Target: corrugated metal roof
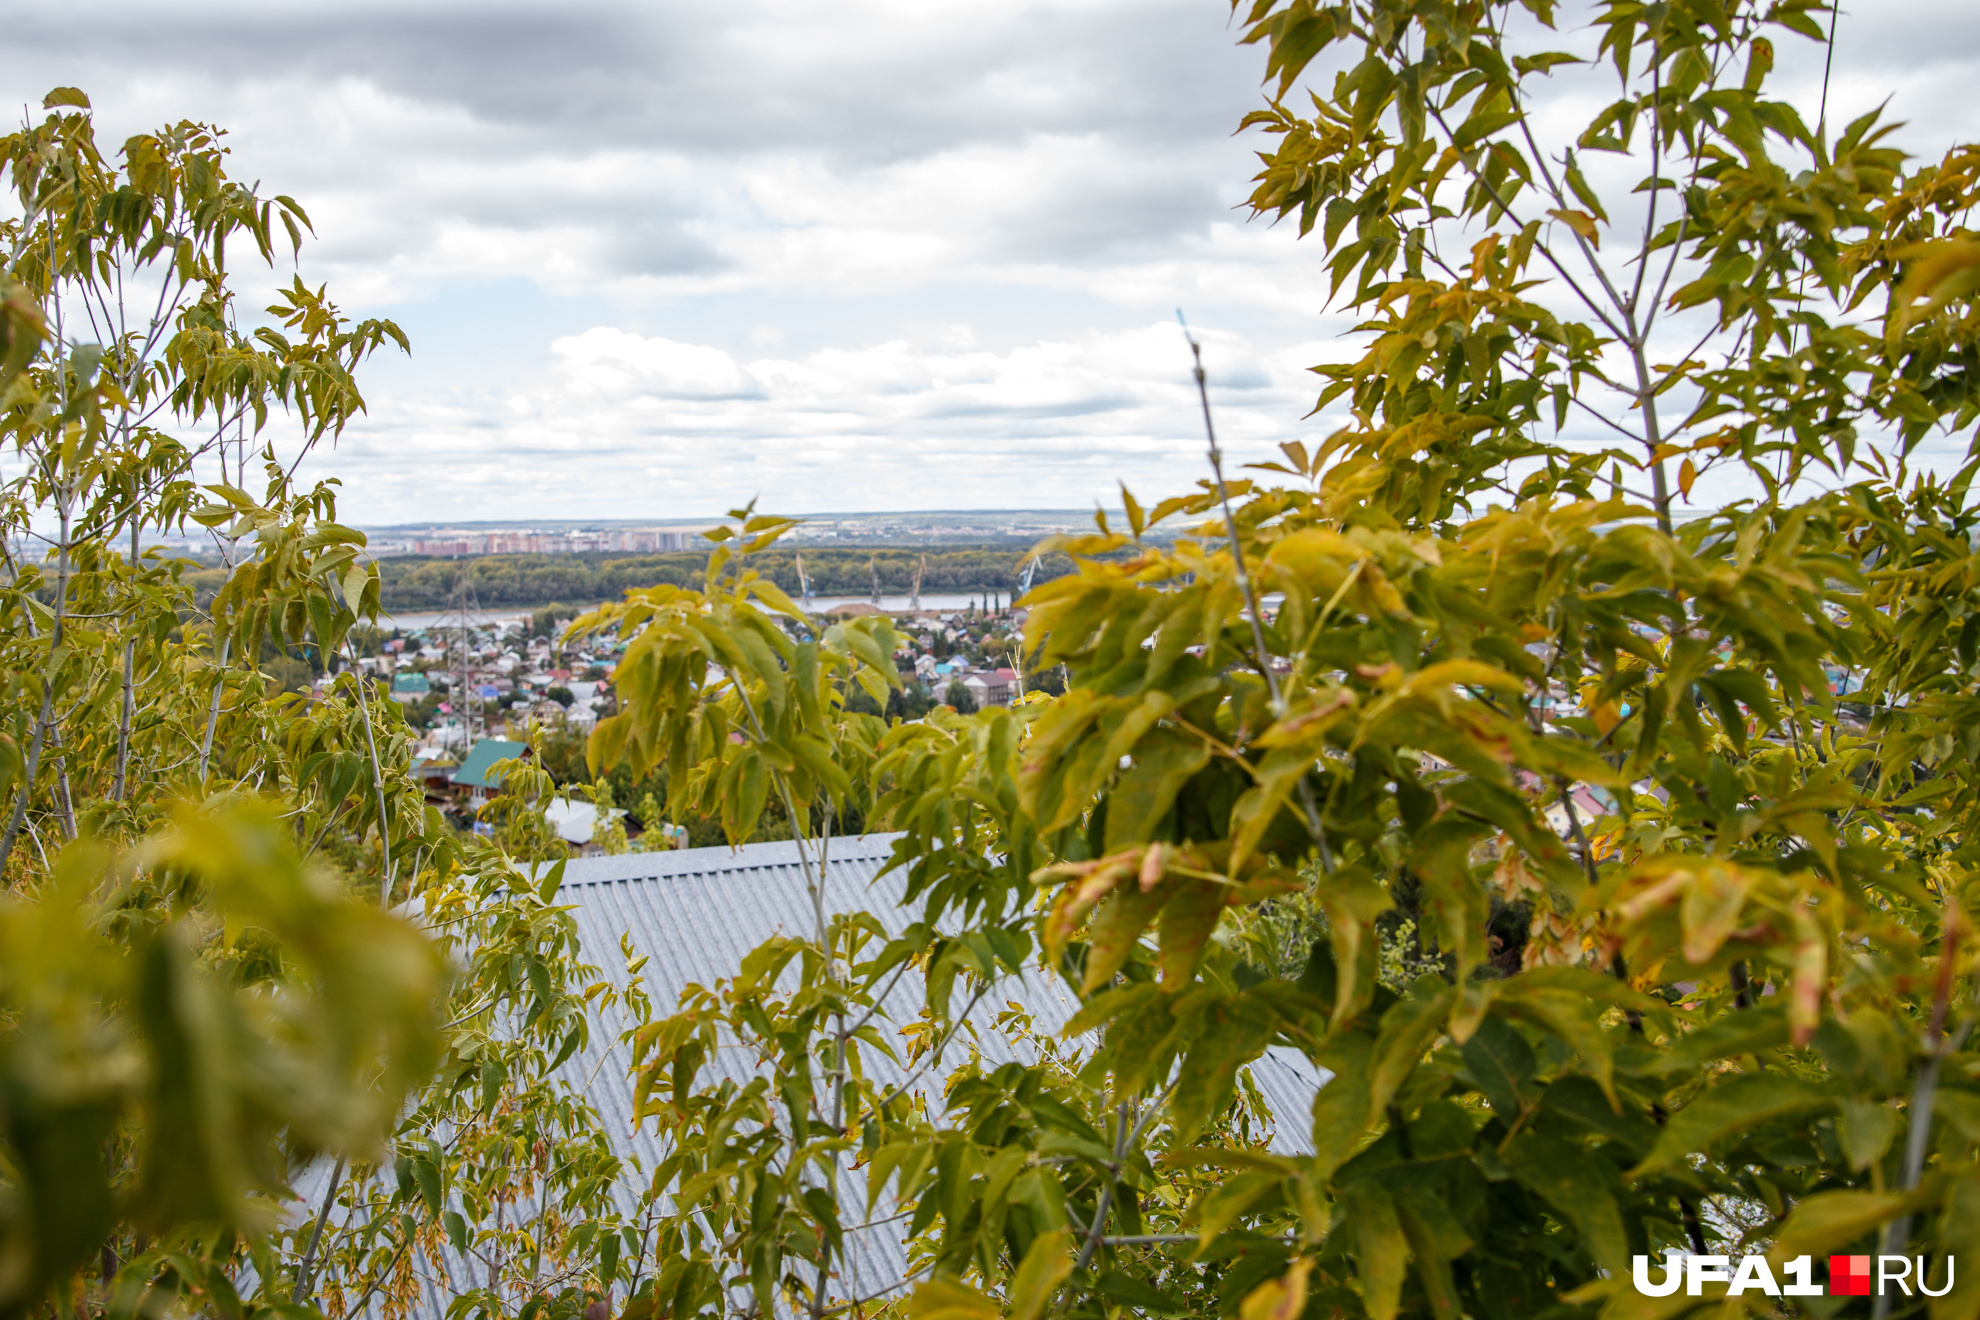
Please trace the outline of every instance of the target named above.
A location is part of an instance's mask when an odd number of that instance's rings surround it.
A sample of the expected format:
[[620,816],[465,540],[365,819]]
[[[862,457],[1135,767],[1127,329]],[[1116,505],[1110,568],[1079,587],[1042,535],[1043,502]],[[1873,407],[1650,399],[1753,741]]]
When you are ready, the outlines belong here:
[[[647,962],[640,972],[658,1018],[671,1012],[686,987],[732,978],[745,955],[775,934],[809,938],[815,927],[813,899],[796,843],[780,842],[570,860],[556,901],[572,906],[585,958],[623,984],[622,934]],[[896,835],[833,839],[826,852],[826,913],[870,912],[890,934],[898,934],[916,914],[904,901],[905,870],[880,876]],[[1058,977],[1037,969],[998,985],[967,1014],[985,1066],[1033,1059],[1030,1050],[1005,1038],[993,1020],[1011,1007],[1025,1010],[1041,1032],[1056,1033],[1078,1008],[1077,997]],[[608,1030],[597,1030],[587,1051],[566,1063],[567,1076],[590,1080],[587,1094],[619,1148],[651,1171],[662,1156],[654,1134],[632,1127],[629,1053]],[[1252,1077],[1277,1119],[1273,1148],[1289,1154],[1308,1150],[1308,1120],[1313,1095],[1326,1076],[1295,1051],[1274,1048],[1252,1066]],[[841,1296],[866,1296],[900,1284],[907,1269],[901,1222],[847,1233],[847,1261],[832,1291]],[[869,1049],[864,1056],[867,1074],[883,1085],[910,1082],[939,1108],[941,1079],[967,1055],[959,1032],[942,1061],[913,1079],[885,1056]],[[918,977],[901,977],[882,1004],[882,1013],[895,1024],[913,1021],[922,1008]],[[703,1075],[745,1082],[758,1071],[752,1052],[720,1050]],[[841,1205],[848,1225],[863,1221],[864,1175],[847,1169],[841,1177]],[[430,1286],[421,1320],[434,1320],[444,1313],[446,1297]],[[614,1191],[622,1211],[635,1210],[634,1190],[629,1184]],[[877,1217],[886,1219],[895,1208],[883,1205]]]

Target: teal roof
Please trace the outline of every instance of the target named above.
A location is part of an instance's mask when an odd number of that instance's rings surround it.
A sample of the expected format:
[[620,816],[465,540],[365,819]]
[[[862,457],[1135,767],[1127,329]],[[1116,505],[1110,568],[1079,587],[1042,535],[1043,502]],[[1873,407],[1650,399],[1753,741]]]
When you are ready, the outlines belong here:
[[501,762],[522,757],[528,750],[527,744],[495,739],[485,739],[478,741],[465,761],[451,776],[455,784],[472,787],[495,788],[500,786],[500,776],[491,772]]
[[392,690],[396,693],[408,693],[425,694],[430,692],[431,686],[427,674],[421,673],[398,674],[394,677]]

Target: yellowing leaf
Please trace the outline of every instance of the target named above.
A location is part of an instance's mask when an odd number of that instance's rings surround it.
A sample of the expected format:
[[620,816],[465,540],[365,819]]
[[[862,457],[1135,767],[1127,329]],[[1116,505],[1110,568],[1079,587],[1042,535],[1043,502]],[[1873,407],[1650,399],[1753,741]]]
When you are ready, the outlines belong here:
[[1423,692],[1451,686],[1468,686],[1515,694],[1525,690],[1521,679],[1497,667],[1474,660],[1454,659],[1432,664],[1411,675],[1399,687],[1398,694]]
[[1585,212],[1569,209],[1551,209],[1548,214],[1564,222],[1578,235],[1592,246],[1599,248],[1599,230],[1595,218]]
[[1042,1234],[1033,1240],[1012,1280],[1010,1320],[1036,1320],[1043,1315],[1058,1287],[1071,1272],[1073,1264],[1070,1251],[1071,1231],[1062,1227]]
[[988,1297],[963,1285],[937,1280],[929,1280],[918,1284],[906,1303],[906,1314],[913,1320],[999,1320],[1000,1312],[996,1304]]
[[1090,925],[1090,940],[1082,993],[1089,993],[1107,983],[1126,964],[1139,937],[1172,897],[1173,887],[1160,887],[1150,892],[1133,885],[1124,885],[1100,908]]
[[1240,1320],[1297,1320],[1304,1310],[1307,1296],[1307,1279],[1312,1267],[1311,1259],[1303,1257],[1293,1261],[1285,1275],[1260,1285],[1247,1295],[1240,1307]]
[[1730,863],[1711,859],[1694,871],[1679,911],[1684,934],[1683,955],[1696,966],[1707,962],[1739,926],[1746,897],[1755,879],[1751,873]]
[[[1893,297],[1888,322],[1890,339],[1894,340],[1921,313],[1928,314],[1957,298],[1967,296],[1980,286],[1980,243],[1967,238],[1924,244],[1896,254],[1910,263],[1906,276]],[[1913,305],[1923,302],[1922,309]]]
[[1828,940],[1815,921],[1804,909],[1795,912],[1796,939],[1792,957],[1792,979],[1786,1012],[1795,1046],[1806,1046],[1820,1024],[1822,995],[1827,983],[1828,961]]

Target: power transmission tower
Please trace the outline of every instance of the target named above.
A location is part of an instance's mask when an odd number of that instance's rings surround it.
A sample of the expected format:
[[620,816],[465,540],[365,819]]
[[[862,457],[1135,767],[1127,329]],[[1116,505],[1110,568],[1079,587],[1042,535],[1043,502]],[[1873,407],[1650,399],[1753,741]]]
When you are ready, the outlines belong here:
[[471,673],[472,621],[479,612],[468,561],[464,558],[458,561],[459,566],[452,601],[456,617],[454,669],[457,683],[457,698],[463,733],[463,755],[472,750],[475,740],[474,727],[478,695],[473,692]]

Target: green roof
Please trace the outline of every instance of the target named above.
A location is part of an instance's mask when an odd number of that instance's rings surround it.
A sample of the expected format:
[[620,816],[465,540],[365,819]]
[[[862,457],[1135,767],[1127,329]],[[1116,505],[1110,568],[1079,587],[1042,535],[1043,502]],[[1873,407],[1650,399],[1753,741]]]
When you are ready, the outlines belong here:
[[525,743],[494,739],[483,739],[478,742],[464,762],[453,774],[452,781],[456,784],[472,787],[495,788],[500,786],[500,776],[492,773],[500,762],[521,757],[529,750]]
[[393,682],[393,692],[398,693],[414,693],[425,694],[431,691],[430,681],[424,672],[395,675]]

